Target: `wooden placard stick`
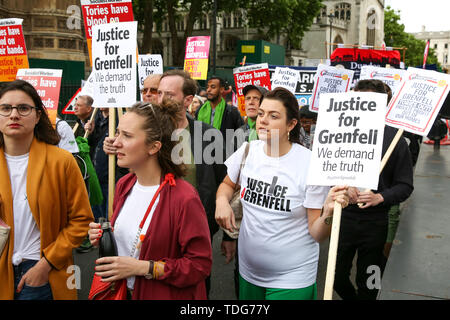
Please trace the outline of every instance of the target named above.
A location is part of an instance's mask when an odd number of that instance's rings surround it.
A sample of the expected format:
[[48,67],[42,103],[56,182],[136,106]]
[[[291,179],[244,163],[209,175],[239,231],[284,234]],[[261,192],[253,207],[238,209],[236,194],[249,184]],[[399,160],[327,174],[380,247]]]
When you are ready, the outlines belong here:
[[[92,123],[94,120],[95,122],[95,117],[98,111],[98,108],[94,108],[93,112],[92,113],[91,117],[89,121]],[[90,134],[89,131],[85,130],[84,138],[88,138],[89,134]]]
[[334,205],[333,217],[333,221],[332,225],[330,241],[329,246],[327,267],[326,276],[324,295],[324,300],[332,300],[333,291],[335,275],[336,264],[339,239],[340,225],[341,221],[342,207],[337,201]]
[[[116,155],[109,155],[108,158],[108,215],[109,221],[113,214],[113,204],[115,188],[115,177],[116,159]],[[109,114],[109,137],[114,137],[116,130],[116,116],[114,108]]]
[[79,125],[78,121],[74,126],[73,129],[73,133],[75,134],[79,126]]
[[123,109],[122,107],[118,107],[118,120],[120,121],[122,117],[124,112],[123,113]]
[[386,164],[390,157],[398,142],[402,136],[404,132],[404,129],[399,129],[393,139],[390,145],[382,159],[380,167],[380,174],[381,174]]

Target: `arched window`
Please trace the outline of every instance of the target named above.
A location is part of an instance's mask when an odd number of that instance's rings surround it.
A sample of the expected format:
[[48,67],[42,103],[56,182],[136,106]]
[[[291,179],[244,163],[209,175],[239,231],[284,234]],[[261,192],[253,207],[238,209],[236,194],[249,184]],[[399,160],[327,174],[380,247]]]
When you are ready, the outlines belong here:
[[225,15],[224,15],[222,19],[223,23],[223,28],[226,29],[231,27],[229,23],[229,18],[228,20],[229,15],[227,14]]
[[242,27],[242,17],[240,13],[234,13],[234,28],[238,28]]
[[199,26],[200,24],[200,30],[208,29],[207,28],[207,19],[205,15],[203,15],[200,20]]
[[335,5],[335,18],[342,20],[350,20],[351,14],[351,6],[349,3],[343,2]]
[[367,27],[366,44],[370,46],[374,46],[375,44],[375,37],[377,21],[377,15],[374,9],[373,9],[369,11],[367,18]]
[[333,43],[336,44],[333,47],[333,52],[336,48],[337,50],[338,44],[343,44],[344,42],[341,36],[339,35],[337,35],[334,39]]

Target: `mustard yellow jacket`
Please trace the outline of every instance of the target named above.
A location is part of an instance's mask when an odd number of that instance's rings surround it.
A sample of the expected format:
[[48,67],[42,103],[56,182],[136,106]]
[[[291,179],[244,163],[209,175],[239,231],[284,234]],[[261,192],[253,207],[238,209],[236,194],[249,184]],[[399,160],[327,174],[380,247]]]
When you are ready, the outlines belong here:
[[[80,245],[87,234],[89,223],[93,221],[93,216],[89,202],[87,191],[77,163],[70,153],[57,147],[39,141],[34,139],[30,148],[27,176],[27,195],[30,208],[39,229],[41,237],[41,253],[54,267],[49,274],[49,281],[54,299],[62,300],[77,299],[77,292],[73,281],[67,281],[69,277],[74,278],[72,273],[67,273],[69,266],[73,265],[72,250]],[[12,260],[14,245],[14,229],[13,202],[8,169],[3,148],[0,148],[0,216],[11,228],[9,240],[0,258],[0,299],[14,299],[14,274]]]

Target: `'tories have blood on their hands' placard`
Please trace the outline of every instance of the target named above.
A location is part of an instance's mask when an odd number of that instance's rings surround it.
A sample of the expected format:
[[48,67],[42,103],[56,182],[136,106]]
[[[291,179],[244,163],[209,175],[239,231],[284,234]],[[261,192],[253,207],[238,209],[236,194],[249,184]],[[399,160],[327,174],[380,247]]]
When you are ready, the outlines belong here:
[[257,64],[234,68],[233,71],[238,100],[238,107],[241,113],[241,115],[245,115],[245,104],[243,92],[243,88],[248,85],[252,85],[264,87],[268,90],[271,90],[271,82],[269,69],[267,63],[263,63],[261,64]]
[[47,69],[19,69],[16,78],[22,80],[26,81],[33,85],[40,97],[43,103],[47,110],[51,123],[55,126],[58,107],[62,74],[63,70]]
[[323,186],[344,185],[362,188],[377,189],[378,183],[381,159],[387,99],[387,94],[367,92],[347,92],[349,93],[323,94],[321,97],[318,118],[309,168],[308,185],[319,185]]
[[25,69],[29,68],[27,53],[22,26],[23,19],[0,19],[0,26],[0,82],[4,82],[15,81],[17,72],[20,69]]
[[102,0],[80,0],[81,2],[83,17],[90,61],[92,66],[92,42],[93,32],[92,30],[93,26],[107,23],[128,22],[134,21],[132,5],[132,0],[118,0],[114,1]]

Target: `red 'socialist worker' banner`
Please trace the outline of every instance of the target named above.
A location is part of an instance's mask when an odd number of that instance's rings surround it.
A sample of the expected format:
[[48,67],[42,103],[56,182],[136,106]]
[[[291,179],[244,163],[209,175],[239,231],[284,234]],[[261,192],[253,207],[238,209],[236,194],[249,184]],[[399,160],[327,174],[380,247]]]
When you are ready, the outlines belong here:
[[92,27],[95,25],[120,22],[129,22],[134,21],[132,2],[131,0],[112,1],[108,0],[81,0],[82,9],[83,15],[88,48],[91,64],[92,66]]
[[0,82],[7,82],[15,80],[18,69],[28,68],[29,66],[26,47],[22,27],[22,23],[23,19],[0,19]]

